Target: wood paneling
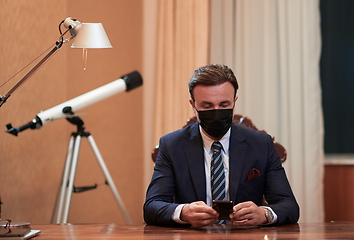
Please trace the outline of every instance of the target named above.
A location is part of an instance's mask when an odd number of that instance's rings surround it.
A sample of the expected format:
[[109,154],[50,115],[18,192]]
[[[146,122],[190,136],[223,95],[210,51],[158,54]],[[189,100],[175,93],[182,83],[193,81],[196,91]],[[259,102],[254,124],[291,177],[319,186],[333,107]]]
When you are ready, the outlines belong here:
[[353,205],[354,199],[354,166],[350,165],[326,165],[325,168],[324,186],[325,208],[325,222],[336,221],[354,221],[354,209]]
[[[81,50],[70,49],[70,43],[65,44],[56,55],[41,68],[23,85],[9,99],[0,109],[0,195],[2,202],[2,216],[17,221],[27,221],[33,224],[50,223],[61,179],[71,132],[76,131],[75,126],[60,118],[36,130],[27,129],[16,137],[6,133],[6,124],[11,123],[18,127],[32,120],[41,110],[45,110],[113,81],[126,74],[137,69],[142,74],[142,0],[120,1],[111,0],[67,1],[18,0],[0,2],[0,32],[1,36],[0,53],[0,85],[53,44],[59,37],[58,26],[60,21],[69,16],[76,18],[82,22],[102,22],[113,47],[112,49],[89,50],[87,68],[84,72]],[[134,223],[142,224],[143,184],[142,100],[143,86],[129,92],[121,93],[79,111],[88,131],[92,134],[121,196],[128,212]],[[73,195],[69,218],[69,222],[79,223],[96,222],[106,222],[125,223],[109,187],[103,184],[98,189]],[[105,182],[104,176],[86,139],[82,139],[75,184],[79,186]],[[4,94],[29,70],[27,69],[1,88],[0,94]]]

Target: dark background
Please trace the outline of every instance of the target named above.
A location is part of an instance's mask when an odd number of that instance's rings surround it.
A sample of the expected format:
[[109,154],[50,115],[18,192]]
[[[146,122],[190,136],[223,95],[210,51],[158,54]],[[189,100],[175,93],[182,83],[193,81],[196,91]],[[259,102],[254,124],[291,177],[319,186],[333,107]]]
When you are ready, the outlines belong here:
[[354,59],[354,1],[350,0],[320,0],[322,45],[322,51],[320,63],[320,73],[322,89],[322,101],[324,114],[325,134],[325,153],[354,153]]

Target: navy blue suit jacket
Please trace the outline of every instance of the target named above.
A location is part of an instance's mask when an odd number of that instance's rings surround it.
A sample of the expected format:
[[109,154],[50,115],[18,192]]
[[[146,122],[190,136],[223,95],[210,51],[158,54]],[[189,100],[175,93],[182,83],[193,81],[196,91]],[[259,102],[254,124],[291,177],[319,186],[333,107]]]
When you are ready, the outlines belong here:
[[[294,223],[298,221],[299,215],[299,207],[296,201],[277,153],[272,140],[269,135],[259,131],[249,129],[233,123],[231,128],[229,154],[229,192],[230,198],[235,204],[246,201],[252,201],[259,206],[262,206],[263,194],[268,204],[278,216],[277,224]],[[144,208],[144,219],[147,224],[169,226],[183,226],[171,220],[173,213],[178,204],[199,201],[206,201],[206,178],[205,174],[203,144],[199,129],[199,122],[161,137],[159,145],[159,152],[157,157],[151,182],[148,188]],[[254,168],[260,170],[260,175],[247,182],[248,173]]]

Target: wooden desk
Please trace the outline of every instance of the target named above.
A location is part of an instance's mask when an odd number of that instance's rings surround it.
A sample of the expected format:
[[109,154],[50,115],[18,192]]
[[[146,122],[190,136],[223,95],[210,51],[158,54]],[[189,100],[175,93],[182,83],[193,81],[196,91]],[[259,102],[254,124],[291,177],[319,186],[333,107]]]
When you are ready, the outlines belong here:
[[347,223],[322,223],[300,224],[294,224],[277,227],[263,227],[238,229],[222,228],[211,228],[200,229],[184,228],[171,228],[140,225],[125,225],[103,224],[43,225],[31,225],[32,229],[41,230],[41,233],[36,237],[31,239],[38,240],[44,239],[49,240],[76,239],[76,240],[99,239],[107,240],[115,239],[140,239],[153,240],[162,239],[185,240],[201,240],[206,239],[210,240],[231,239],[260,239],[264,240],[271,239],[348,239],[354,239],[354,222]]

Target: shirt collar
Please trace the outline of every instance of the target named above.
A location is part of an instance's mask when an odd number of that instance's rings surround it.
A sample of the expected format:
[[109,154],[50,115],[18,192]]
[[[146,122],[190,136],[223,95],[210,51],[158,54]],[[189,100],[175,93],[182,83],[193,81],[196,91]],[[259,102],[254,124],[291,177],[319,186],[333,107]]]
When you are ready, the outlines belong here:
[[[203,142],[204,147],[211,155],[211,147],[214,141],[216,141],[207,136],[203,131],[201,126],[199,124],[199,130],[201,134]],[[228,155],[229,147],[229,142],[231,130],[231,127],[230,127],[226,134],[219,140],[218,141],[222,144],[224,153],[227,155]]]

